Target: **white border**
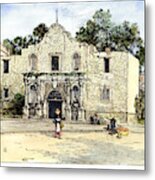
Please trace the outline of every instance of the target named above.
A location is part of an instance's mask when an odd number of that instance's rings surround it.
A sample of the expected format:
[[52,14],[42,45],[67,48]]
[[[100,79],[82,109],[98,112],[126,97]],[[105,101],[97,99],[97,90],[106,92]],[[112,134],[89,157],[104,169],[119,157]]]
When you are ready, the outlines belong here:
[[34,163],[1,163],[1,166],[6,167],[35,167],[52,168],[63,168],[67,169],[66,168],[70,169],[74,168],[79,169],[113,169],[118,170],[122,169],[127,170],[145,170],[144,166],[136,166],[120,165],[87,165],[71,164],[55,164],[45,163],[47,164],[43,163],[36,163],[32,162]]
[[[55,164],[33,163],[35,162],[29,163],[5,163],[1,162],[1,166],[4,167],[24,167],[43,168],[53,168],[57,169],[61,168],[65,169],[67,168],[72,169],[76,168],[77,169],[98,169],[107,170],[105,169],[112,170],[131,170],[145,170],[145,166],[137,166],[119,165],[84,165],[66,164]],[[43,0],[0,0],[1,3],[17,3],[24,2],[46,2]],[[73,0],[53,0],[54,2],[58,1],[75,1]],[[141,180],[142,179],[146,178],[146,176],[141,176]],[[41,173],[37,174],[38,180],[39,179],[43,177],[38,177],[38,175]],[[26,175],[23,172],[22,178],[25,179],[23,176],[24,175]],[[87,178],[93,179],[90,176]],[[130,178],[123,176],[127,179],[129,179]],[[51,2],[53,1],[49,0],[49,2]],[[87,1],[85,0],[80,0],[83,1]],[[94,1],[92,0],[87,0],[90,1]],[[108,178],[110,177],[105,176]],[[119,178],[122,179],[122,178],[123,177]],[[130,175],[129,177],[131,178]],[[148,0],[150,1],[152,0]],[[153,2],[155,2],[154,0]],[[153,172],[155,172],[154,170]],[[75,179],[77,179],[76,177]]]

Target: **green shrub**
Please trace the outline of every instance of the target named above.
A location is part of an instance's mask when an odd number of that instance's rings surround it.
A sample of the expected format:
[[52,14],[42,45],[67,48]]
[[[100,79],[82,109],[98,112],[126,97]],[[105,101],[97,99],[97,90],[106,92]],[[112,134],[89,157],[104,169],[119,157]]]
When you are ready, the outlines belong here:
[[135,98],[135,103],[136,115],[138,122],[140,122],[144,121],[145,117],[145,105],[144,101],[145,99],[145,95],[143,91],[140,91],[139,96]]
[[24,100],[25,98],[22,94],[18,93],[14,95],[14,97],[10,103],[9,111],[14,115],[22,115],[23,114]]

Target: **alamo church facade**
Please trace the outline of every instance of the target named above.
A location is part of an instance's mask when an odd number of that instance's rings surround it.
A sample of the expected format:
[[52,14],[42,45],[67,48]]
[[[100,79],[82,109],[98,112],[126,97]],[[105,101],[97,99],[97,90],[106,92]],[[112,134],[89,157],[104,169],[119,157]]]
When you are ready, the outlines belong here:
[[98,52],[94,46],[78,42],[58,23],[53,23],[40,43],[22,50],[22,55],[16,55],[10,56],[5,53],[1,54],[1,81],[2,99],[4,106],[17,92],[25,95],[24,117],[29,118],[43,119],[46,118],[53,118],[56,107],[57,108],[61,109],[62,115],[67,121],[80,121],[87,122],[90,116],[96,113],[103,118],[114,117],[121,120],[123,122],[132,121],[135,117],[135,111],[134,102],[139,90],[139,61],[129,53],[125,52],[110,52],[108,48],[105,52]]

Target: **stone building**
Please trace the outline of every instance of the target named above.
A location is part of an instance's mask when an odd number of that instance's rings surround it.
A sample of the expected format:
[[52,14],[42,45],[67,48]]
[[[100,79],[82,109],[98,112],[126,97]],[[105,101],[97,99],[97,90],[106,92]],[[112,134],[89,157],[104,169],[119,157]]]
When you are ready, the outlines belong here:
[[2,108],[3,107],[2,98],[4,102],[7,101],[8,95],[8,88],[5,84],[4,81],[8,81],[5,79],[8,79],[8,77],[2,75],[5,73],[6,73],[6,66],[8,66],[10,58],[10,54],[6,49],[5,47],[0,44],[0,58],[1,62],[0,65],[1,73],[0,88],[0,101],[1,99],[0,104],[0,108]]
[[[10,56],[6,59],[2,57],[1,62],[1,74],[2,82],[3,100],[11,99],[15,93],[19,92],[20,93],[25,94],[25,100],[24,115],[28,118],[53,118],[56,107],[57,108],[61,109],[62,115],[67,121],[88,121],[90,116],[97,112],[100,117],[106,118],[111,117],[115,117],[123,122],[128,121],[132,121],[135,115],[134,101],[139,89],[139,61],[129,53],[125,52],[110,52],[108,48],[105,52],[98,52],[94,46],[78,42],[59,24],[57,23],[51,25],[48,32],[45,35],[42,41],[38,44],[34,45],[22,50],[22,55]],[[5,92],[7,88],[7,98]]]

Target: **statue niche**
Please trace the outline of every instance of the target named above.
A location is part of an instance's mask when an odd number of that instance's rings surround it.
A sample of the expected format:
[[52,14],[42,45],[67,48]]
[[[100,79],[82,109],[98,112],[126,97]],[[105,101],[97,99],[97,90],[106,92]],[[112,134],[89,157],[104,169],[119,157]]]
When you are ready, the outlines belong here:
[[37,62],[38,64],[37,56],[35,54],[31,54],[29,57],[29,63],[31,71],[36,71],[37,69]]
[[80,101],[79,100],[80,96],[80,92],[78,87],[76,86],[74,86],[72,90],[71,96],[72,94],[71,102],[72,100],[71,105],[71,111],[72,113],[71,118],[73,121],[77,121],[79,119],[79,115]]
[[31,86],[30,84],[29,91],[29,97],[28,101],[29,107],[29,117],[37,115],[36,114],[36,108],[38,103],[37,100],[37,95],[38,97],[37,92],[37,88],[38,90],[37,84],[32,84]]
[[74,53],[73,58],[73,69],[76,71],[80,70],[81,62],[81,60],[80,62],[81,58],[79,54],[78,53]]

